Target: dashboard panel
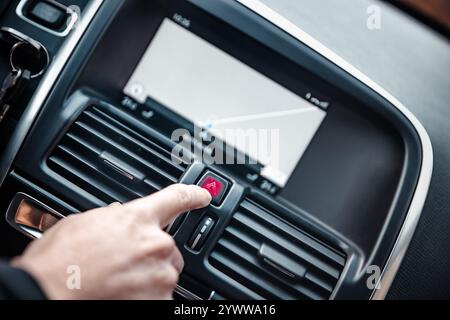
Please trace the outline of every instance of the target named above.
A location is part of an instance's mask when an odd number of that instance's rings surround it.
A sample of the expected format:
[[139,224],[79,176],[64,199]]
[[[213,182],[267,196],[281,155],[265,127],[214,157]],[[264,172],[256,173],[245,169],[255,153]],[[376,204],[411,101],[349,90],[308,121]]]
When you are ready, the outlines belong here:
[[[204,210],[185,214],[170,225],[167,231],[173,235],[187,263],[177,293],[186,298],[219,299],[367,299],[377,296],[377,290],[367,285],[370,266],[386,271],[398,240],[412,214],[420,214],[421,199],[415,197],[418,186],[428,186],[423,164],[429,165],[430,148],[419,124],[393,101],[331,59],[305,39],[299,39],[293,31],[271,21],[254,1],[172,1],[98,1],[98,11],[86,25],[86,33],[78,39],[71,58],[65,61],[63,71],[39,109],[37,119],[18,153],[2,188],[13,190],[3,201],[7,204],[16,192],[26,192],[64,215],[80,212],[117,201],[124,202],[153,193],[173,183],[202,184],[208,177],[224,186],[220,201]],[[267,149],[257,144],[272,138],[276,142]],[[382,296],[388,288],[379,288]]]

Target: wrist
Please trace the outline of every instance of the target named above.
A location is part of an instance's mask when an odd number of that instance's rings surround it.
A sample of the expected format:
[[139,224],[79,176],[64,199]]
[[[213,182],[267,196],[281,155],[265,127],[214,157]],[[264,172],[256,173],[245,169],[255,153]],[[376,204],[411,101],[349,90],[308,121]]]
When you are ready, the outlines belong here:
[[36,265],[27,263],[22,257],[15,257],[11,262],[11,266],[17,269],[21,270],[26,273],[34,280],[36,284],[41,290],[46,297],[50,300],[60,300],[73,299],[74,297],[70,295],[70,290],[68,290],[65,282],[63,278],[57,276],[54,272],[53,275],[51,273]]

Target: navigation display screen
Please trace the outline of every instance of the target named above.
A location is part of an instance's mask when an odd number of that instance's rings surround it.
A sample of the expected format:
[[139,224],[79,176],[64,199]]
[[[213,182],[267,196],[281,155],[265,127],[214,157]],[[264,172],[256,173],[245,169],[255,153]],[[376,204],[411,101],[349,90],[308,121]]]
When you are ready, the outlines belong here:
[[[326,112],[233,57],[169,19],[165,19],[156,34],[126,86],[123,92],[143,105],[149,97],[155,100],[197,126],[207,129],[210,133],[262,165],[261,176],[271,181],[281,187],[285,186],[312,139],[326,116]],[[241,136],[249,134],[246,139]],[[252,143],[251,137],[256,138]]]

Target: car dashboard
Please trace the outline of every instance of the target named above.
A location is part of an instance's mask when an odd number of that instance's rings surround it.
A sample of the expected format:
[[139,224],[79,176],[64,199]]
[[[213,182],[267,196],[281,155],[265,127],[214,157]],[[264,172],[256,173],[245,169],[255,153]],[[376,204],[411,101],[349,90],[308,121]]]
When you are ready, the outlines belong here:
[[[414,232],[426,198],[433,168],[433,151],[426,131],[412,113],[390,94],[320,43],[259,1],[249,0],[73,1],[79,10],[68,11],[68,26],[56,29],[29,16],[34,1],[12,1],[2,14],[0,74],[5,77],[10,67],[6,58],[11,51],[11,30],[17,30],[38,42],[48,52],[49,62],[43,75],[33,80],[19,103],[0,126],[2,136],[0,169],[1,193],[0,209],[6,213],[10,204],[25,199],[62,217],[118,202],[124,203],[156,192],[174,183],[195,184],[210,189],[214,201],[208,208],[184,214],[170,224],[167,230],[174,238],[186,262],[176,293],[180,299],[385,299]],[[15,244],[3,249],[5,255],[14,255],[27,241],[5,222],[0,231]],[[26,233],[22,225],[9,221],[13,226]],[[67,1],[59,1],[69,8]]]

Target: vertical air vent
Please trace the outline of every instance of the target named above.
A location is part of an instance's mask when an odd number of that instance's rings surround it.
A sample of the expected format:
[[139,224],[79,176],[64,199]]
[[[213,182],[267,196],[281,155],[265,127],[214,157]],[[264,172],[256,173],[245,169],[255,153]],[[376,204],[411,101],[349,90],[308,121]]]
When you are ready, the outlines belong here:
[[234,284],[238,283],[249,297],[256,299],[329,299],[345,265],[345,255],[287,223],[270,211],[252,200],[246,199],[238,209],[210,256],[210,263],[229,278]]
[[186,169],[186,164],[174,164],[171,159],[171,152],[154,142],[150,136],[144,136],[136,131],[131,124],[121,120],[119,110],[115,113],[96,107],[90,107],[85,110],[75,122],[48,159],[48,166],[57,173],[66,179],[105,203],[109,203],[117,201],[124,202],[150,194],[178,181]]

